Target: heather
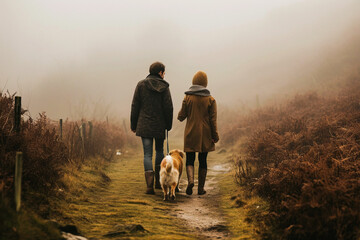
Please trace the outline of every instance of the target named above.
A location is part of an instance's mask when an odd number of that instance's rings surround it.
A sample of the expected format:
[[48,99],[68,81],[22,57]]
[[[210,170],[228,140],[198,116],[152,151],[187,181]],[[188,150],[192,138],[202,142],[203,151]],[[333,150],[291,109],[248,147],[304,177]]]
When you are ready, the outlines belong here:
[[67,166],[71,166],[80,169],[87,159],[94,158],[104,159],[108,161],[126,145],[130,145],[134,143],[134,138],[128,135],[122,124],[110,123],[106,121],[88,121],[84,119],[77,121],[64,120],[63,125],[62,137],[60,131],[59,121],[55,121],[48,118],[45,113],[40,114],[36,119],[31,118],[27,111],[22,108],[22,117],[20,134],[14,131],[14,95],[7,93],[1,93],[0,98],[0,189],[3,197],[12,196],[14,182],[15,162],[15,158],[16,152],[21,151],[23,154],[23,187],[25,198],[28,192],[37,192],[49,194],[55,193],[63,184],[61,179]]
[[234,156],[236,168],[235,178],[238,183],[265,199],[269,204],[269,210],[264,219],[268,228],[264,231],[264,236],[275,239],[358,239],[360,222],[360,161],[360,86],[358,78],[352,78],[337,94],[330,96],[320,96],[315,92],[297,95],[280,106],[270,106],[259,109],[233,123],[225,135],[225,142],[236,144],[237,156]]

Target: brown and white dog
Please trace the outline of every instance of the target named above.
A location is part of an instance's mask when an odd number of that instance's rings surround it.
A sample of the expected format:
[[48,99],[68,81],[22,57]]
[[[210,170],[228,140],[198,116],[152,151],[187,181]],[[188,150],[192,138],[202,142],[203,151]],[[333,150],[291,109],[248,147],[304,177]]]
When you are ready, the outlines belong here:
[[162,200],[168,200],[168,195],[173,201],[175,198],[175,189],[179,182],[182,173],[183,165],[184,152],[180,150],[177,149],[175,150],[170,151],[169,155],[164,158],[161,163],[160,176],[160,183],[163,190],[164,195],[164,199]]

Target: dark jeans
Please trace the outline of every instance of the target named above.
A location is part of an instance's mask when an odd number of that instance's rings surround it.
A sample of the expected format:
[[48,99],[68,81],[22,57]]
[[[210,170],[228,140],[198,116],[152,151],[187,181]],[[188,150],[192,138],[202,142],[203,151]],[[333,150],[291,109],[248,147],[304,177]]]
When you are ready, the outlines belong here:
[[[144,167],[145,171],[153,171],[152,157],[153,155],[153,142],[154,138],[144,138],[142,137],[143,148],[144,152]],[[162,160],[164,157],[163,147],[164,139],[161,139],[155,138],[155,148],[156,154],[155,161],[155,165],[160,165]]]
[[[208,152],[199,152],[198,155],[199,164],[199,168],[207,169],[207,158]],[[186,152],[186,166],[190,165],[193,166],[194,166],[195,157],[195,152]]]

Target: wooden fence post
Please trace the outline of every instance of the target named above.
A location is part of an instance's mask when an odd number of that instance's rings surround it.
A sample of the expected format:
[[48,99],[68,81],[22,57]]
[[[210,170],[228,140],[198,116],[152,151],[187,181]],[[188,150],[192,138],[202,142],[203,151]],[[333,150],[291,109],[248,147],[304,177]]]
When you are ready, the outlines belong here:
[[84,123],[82,123],[79,129],[80,129],[80,135],[82,143],[82,147],[84,156],[85,156],[85,148],[86,132],[86,124]]
[[91,121],[88,121],[89,129],[89,131],[88,136],[90,142],[92,140],[93,130],[93,125]]
[[91,121],[88,121],[89,128],[88,133],[87,146],[87,150],[88,154],[92,154],[94,153],[93,136],[93,125]]
[[60,140],[62,140],[63,132],[63,119],[60,119],[60,123],[59,121],[60,125]]
[[14,128],[17,134],[21,133],[20,132],[21,115],[21,97],[17,96],[15,98],[15,107],[14,111],[15,117],[14,115],[15,119],[14,124],[15,125]]
[[15,175],[15,200],[16,210],[17,212],[20,210],[21,202],[21,190],[22,172],[22,164],[23,166],[22,152],[17,152],[16,155]]

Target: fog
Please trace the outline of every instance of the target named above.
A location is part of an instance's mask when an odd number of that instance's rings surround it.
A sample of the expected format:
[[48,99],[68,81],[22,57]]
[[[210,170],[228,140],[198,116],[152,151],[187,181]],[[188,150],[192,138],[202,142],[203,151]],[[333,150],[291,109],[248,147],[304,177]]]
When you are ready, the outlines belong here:
[[195,71],[202,70],[208,74],[209,82],[208,88],[221,106],[237,106],[254,103],[257,94],[262,102],[276,95],[284,95],[303,90],[321,87],[326,79],[337,78],[358,67],[360,62],[360,0],[241,0],[155,1],[135,0],[123,1],[77,0],[67,1],[45,0],[0,0],[0,89],[23,96],[23,106],[29,109],[32,117],[43,111],[53,119],[62,118],[78,119],[83,117],[102,119],[106,116],[113,118],[128,117],[133,93],[137,82],[147,77],[149,65],[155,61],[162,61],[166,67],[165,79],[169,82],[176,114],[180,106],[184,93],[190,86]]

